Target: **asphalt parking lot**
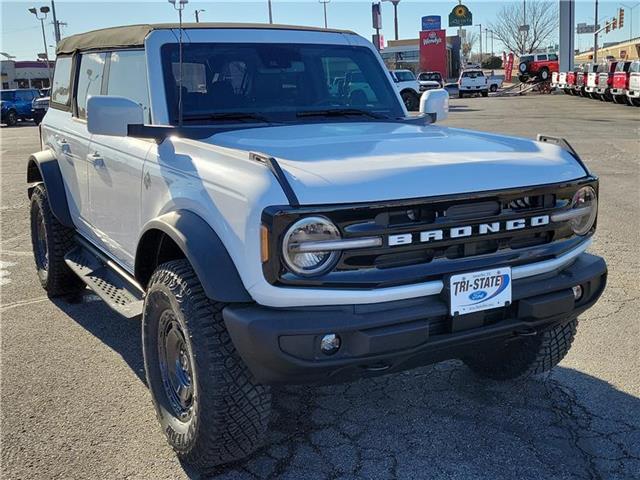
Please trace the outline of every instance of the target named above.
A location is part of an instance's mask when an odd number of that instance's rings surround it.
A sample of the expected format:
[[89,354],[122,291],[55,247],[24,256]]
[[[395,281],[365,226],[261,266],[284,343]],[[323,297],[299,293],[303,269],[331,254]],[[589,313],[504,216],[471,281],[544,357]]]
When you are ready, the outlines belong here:
[[[445,125],[533,137],[539,132],[566,137],[601,179],[599,229],[592,251],[605,257],[609,265],[609,285],[601,301],[581,318],[574,346],[562,363],[546,377],[508,384],[480,380],[456,360],[400,374],[338,386],[277,388],[267,446],[247,462],[221,471],[216,479],[613,479],[640,478],[640,307],[639,266],[640,216],[640,109],[559,95],[515,98],[452,98],[450,118]],[[47,298],[38,284],[31,256],[24,165],[29,153],[38,149],[38,128],[28,125],[1,129],[1,214],[0,272],[2,436],[2,477],[9,479],[178,479],[190,477],[166,444],[157,423],[143,374],[139,324],[120,318],[89,293],[71,303]]]

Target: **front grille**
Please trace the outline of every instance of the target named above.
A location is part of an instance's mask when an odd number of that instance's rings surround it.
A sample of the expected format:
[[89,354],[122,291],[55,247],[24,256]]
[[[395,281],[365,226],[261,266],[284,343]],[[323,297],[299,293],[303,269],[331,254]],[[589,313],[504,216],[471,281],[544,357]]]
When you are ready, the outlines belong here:
[[[383,238],[383,246],[343,252],[334,270],[320,278],[302,279],[288,272],[279,259],[275,258],[263,266],[265,275],[269,283],[294,286],[322,286],[340,288],[371,288],[421,282],[462,271],[476,270],[497,265],[515,265],[552,258],[574,247],[583,238],[575,238],[568,223],[552,223],[536,227],[479,234],[479,225],[498,223],[505,226],[508,221],[551,215],[555,212],[568,208],[574,193],[581,186],[592,181],[597,190],[597,181],[591,179],[557,185],[463,196],[462,195],[370,205],[355,205],[335,207],[291,209],[266,209],[262,220],[270,226],[272,247],[270,251],[278,251],[282,236],[288,227],[300,217],[318,213],[329,218],[337,225],[345,239],[378,236]],[[449,232],[451,228],[471,226],[475,234],[469,237],[451,238],[446,236],[440,241],[420,242],[420,232],[439,230]],[[411,235],[410,244],[390,245],[389,237],[398,235]]]

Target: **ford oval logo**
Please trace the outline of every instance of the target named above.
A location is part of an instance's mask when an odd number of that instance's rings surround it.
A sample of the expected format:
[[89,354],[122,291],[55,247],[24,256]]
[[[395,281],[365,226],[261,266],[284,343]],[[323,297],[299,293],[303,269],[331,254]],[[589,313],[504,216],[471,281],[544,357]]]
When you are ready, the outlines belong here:
[[469,295],[469,299],[473,301],[478,301],[483,299],[487,296],[487,292],[485,291],[478,291],[474,292]]

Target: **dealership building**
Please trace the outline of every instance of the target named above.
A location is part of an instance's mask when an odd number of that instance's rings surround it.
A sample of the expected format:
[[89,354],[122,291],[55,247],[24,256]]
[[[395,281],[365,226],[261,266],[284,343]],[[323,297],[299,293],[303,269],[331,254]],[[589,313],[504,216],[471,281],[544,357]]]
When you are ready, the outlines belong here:
[[[404,40],[389,41],[386,47],[380,52],[387,66],[394,69],[409,69],[417,73],[424,70],[421,65],[420,44],[422,39],[417,38]],[[458,78],[460,71],[461,44],[459,36],[447,36],[445,44],[444,57],[445,66],[442,72],[443,76],[447,78]]]
[[[4,60],[0,62],[0,72],[2,89],[36,88],[39,89],[49,87],[49,70],[46,61],[24,61]],[[50,72],[53,73],[54,66],[54,62],[50,62]]]

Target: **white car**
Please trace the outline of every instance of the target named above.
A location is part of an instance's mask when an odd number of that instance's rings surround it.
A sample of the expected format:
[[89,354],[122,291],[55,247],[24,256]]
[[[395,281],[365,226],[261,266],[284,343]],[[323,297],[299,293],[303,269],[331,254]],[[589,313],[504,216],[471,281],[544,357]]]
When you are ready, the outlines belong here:
[[462,98],[466,95],[480,94],[484,97],[487,97],[489,92],[489,86],[487,78],[482,70],[464,70],[461,74],[458,82],[459,90],[459,97]]
[[420,99],[421,90],[420,89],[420,84],[414,73],[410,70],[391,70],[391,74],[393,79],[406,107],[410,111],[414,111],[418,110]]
[[[442,89],[423,93],[419,115],[410,116],[379,53],[370,42],[352,32],[305,27],[187,24],[184,45],[178,45],[177,24],[121,26],[67,37],[59,43],[49,109],[41,124],[42,150],[31,155],[26,165],[34,258],[39,281],[50,297],[79,294],[88,286],[112,309],[131,319],[140,318],[146,380],[161,429],[181,460],[203,472],[249,456],[267,438],[273,385],[342,382],[460,357],[471,369],[488,378],[513,379],[552,369],[569,350],[580,314],[595,304],[606,284],[605,260],[586,253],[596,229],[598,181],[564,141],[546,136],[534,141],[435,125],[448,117],[449,95]],[[126,400],[127,388],[112,392]]]

